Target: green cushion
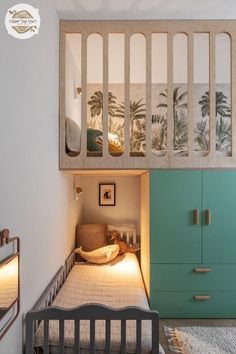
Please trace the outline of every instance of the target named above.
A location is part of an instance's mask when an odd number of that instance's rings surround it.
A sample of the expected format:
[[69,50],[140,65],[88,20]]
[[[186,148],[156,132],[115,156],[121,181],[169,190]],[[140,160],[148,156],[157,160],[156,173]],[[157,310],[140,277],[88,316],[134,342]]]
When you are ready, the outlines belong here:
[[102,146],[98,145],[96,140],[100,135],[102,139],[102,131],[96,129],[88,128],[87,131],[87,147],[88,151],[102,151]]

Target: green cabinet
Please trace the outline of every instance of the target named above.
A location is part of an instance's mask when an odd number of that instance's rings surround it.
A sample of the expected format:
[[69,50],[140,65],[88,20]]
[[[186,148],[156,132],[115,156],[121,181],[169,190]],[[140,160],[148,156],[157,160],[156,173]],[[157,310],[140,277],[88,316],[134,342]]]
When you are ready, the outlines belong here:
[[234,279],[236,275],[236,171],[206,171],[195,170],[163,171],[151,171],[150,176],[150,223],[151,239],[150,243],[151,253],[151,307],[158,309],[162,317],[183,318],[236,317],[236,300],[234,305],[234,297],[236,290]]
[[152,171],[150,174],[150,193],[151,217],[151,263],[194,263],[201,262],[201,228],[200,224],[194,226],[194,209],[201,210],[201,171],[166,171]]
[[202,206],[203,214],[205,214],[206,210],[210,210],[211,217],[211,221],[210,225],[207,225],[206,220],[204,220],[202,232],[203,254],[203,262],[218,263],[236,263],[236,171],[202,171]]

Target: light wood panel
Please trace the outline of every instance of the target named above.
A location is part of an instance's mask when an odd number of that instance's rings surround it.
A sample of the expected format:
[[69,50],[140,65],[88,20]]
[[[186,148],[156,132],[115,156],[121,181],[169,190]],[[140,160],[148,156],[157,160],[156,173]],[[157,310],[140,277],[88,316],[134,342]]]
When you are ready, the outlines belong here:
[[111,170],[74,170],[68,171],[75,175],[88,176],[109,176],[113,177],[118,176],[138,176],[142,175],[148,171],[144,170],[113,170],[109,169]]
[[[236,20],[140,20],[136,21],[60,21],[60,169],[68,170],[87,169],[125,169],[198,168],[236,168],[236,132],[234,128],[235,124],[236,87],[235,60]],[[104,143],[102,156],[92,157],[87,157],[87,99],[86,95],[87,79],[87,36],[92,33],[100,33],[103,38],[103,87],[104,97],[107,97],[108,89],[108,33],[124,33],[125,37],[125,139],[125,152],[120,156],[111,156],[108,150],[108,103],[104,99],[103,108],[103,135]],[[168,37],[168,129],[167,142],[168,149],[165,156],[157,156],[152,153],[151,134],[151,33],[167,33]],[[210,118],[210,150],[206,156],[199,156],[194,153],[193,114],[193,33],[209,33],[210,37]],[[65,37],[67,33],[82,33],[82,96],[81,151],[79,155],[75,157],[68,156],[65,151]],[[130,156],[130,126],[129,113],[130,91],[130,36],[135,33],[143,33],[146,39],[146,129],[147,133],[146,142],[146,153],[144,157],[136,157]],[[228,33],[231,38],[231,69],[232,117],[232,156],[220,156],[216,154],[215,79],[215,37],[217,33]],[[188,39],[188,156],[176,156],[173,151],[173,36],[178,33],[187,33]]]
[[147,294],[150,299],[150,223],[149,210],[150,206],[149,195],[150,191],[149,190],[149,172],[145,172],[141,177],[141,268],[144,282]]

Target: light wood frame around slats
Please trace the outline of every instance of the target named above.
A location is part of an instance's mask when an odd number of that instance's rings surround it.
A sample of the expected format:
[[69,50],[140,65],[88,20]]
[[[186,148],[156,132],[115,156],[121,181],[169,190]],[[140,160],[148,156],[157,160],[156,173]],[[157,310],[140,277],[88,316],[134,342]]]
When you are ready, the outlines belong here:
[[130,37],[129,33],[125,33],[125,85],[125,113],[124,130],[124,134],[125,138],[124,143],[124,155],[125,159],[129,160],[130,148],[130,134],[129,136],[130,128],[130,118],[129,120],[130,112],[130,104],[129,106],[130,98],[130,88],[129,90],[130,84]]
[[[131,21],[60,21],[60,169],[66,170],[87,169],[146,169],[169,168],[236,168],[236,131],[235,127],[236,97],[236,20],[143,20]],[[87,157],[87,97],[86,93],[87,79],[87,37],[93,33],[99,33],[103,38],[103,86],[104,98],[108,92],[108,39],[109,33],[121,33],[125,35],[125,120],[124,127],[125,131],[124,152],[121,156],[111,156],[108,150],[108,102],[104,99],[103,108],[103,133],[104,144],[102,157]],[[157,156],[151,152],[151,57],[151,33],[166,33],[168,40],[168,112],[167,151],[164,156]],[[208,33],[209,35],[210,76],[209,80],[210,100],[210,152],[205,156],[198,156],[193,150],[194,143],[193,126],[193,46],[193,33]],[[79,155],[75,157],[68,156],[65,151],[65,37],[66,33],[81,33],[82,43],[81,58],[82,68],[81,83],[82,93],[81,150]],[[130,157],[130,127],[129,112],[130,90],[130,37],[135,33],[143,33],[146,39],[146,151],[145,157]],[[216,144],[215,89],[215,36],[219,33],[226,33],[230,35],[231,41],[231,76],[232,156],[228,157],[217,155],[215,149]],[[173,36],[178,33],[186,33],[188,38],[188,156],[184,157],[175,156],[173,152],[173,109],[172,105],[173,93]]]

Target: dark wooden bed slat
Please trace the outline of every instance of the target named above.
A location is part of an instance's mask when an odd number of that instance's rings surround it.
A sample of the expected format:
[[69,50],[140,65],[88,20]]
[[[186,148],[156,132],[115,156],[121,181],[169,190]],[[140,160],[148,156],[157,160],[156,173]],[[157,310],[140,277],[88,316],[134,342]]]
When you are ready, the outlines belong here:
[[121,322],[121,354],[126,354],[126,320],[122,319]]
[[93,319],[91,320],[90,321],[90,354],[95,354],[95,320]]
[[105,351],[106,354],[110,354],[111,352],[111,322],[110,320],[106,320],[106,336]]
[[141,330],[141,324],[142,324],[141,320],[137,320],[136,323],[136,346],[137,354],[141,354],[142,336],[141,338],[142,335]]
[[159,353],[159,323],[156,321],[152,321],[152,354],[157,353]]
[[80,322],[79,320],[75,320],[75,335],[74,333],[75,339],[75,351],[74,349],[75,354],[80,354]]
[[44,320],[44,342],[43,346],[44,354],[49,354],[49,320]]
[[26,317],[26,354],[34,354],[34,322],[36,322],[29,317],[31,316],[27,314]]
[[121,320],[121,354],[126,354],[126,320]]
[[64,354],[64,320],[60,319],[59,322],[59,354]]

